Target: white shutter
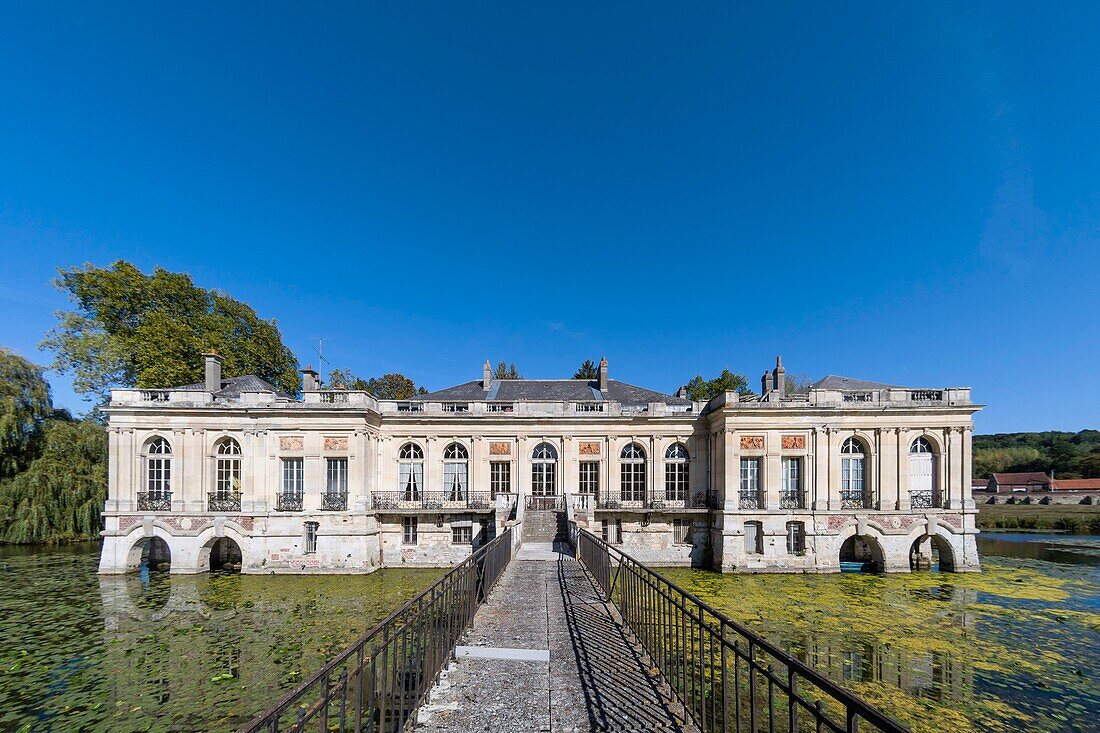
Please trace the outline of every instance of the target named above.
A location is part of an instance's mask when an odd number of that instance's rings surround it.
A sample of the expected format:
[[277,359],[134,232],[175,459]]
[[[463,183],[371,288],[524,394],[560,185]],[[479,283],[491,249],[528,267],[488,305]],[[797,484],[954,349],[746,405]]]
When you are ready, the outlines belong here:
[[915,454],[910,454],[910,490],[931,492],[933,489],[933,455],[926,453],[917,453]]

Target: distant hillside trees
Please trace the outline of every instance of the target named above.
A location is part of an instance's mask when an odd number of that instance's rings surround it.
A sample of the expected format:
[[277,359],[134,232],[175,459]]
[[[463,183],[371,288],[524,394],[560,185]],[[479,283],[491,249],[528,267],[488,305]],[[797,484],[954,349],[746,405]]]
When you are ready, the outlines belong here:
[[1100,430],[1084,430],[1076,433],[1050,431],[1046,432],[975,435],[973,442],[973,477],[986,478],[993,472],[1041,471],[1049,474],[1053,469],[1056,478],[1100,478]]
[[752,390],[748,387],[748,383],[744,375],[732,373],[729,369],[724,369],[718,377],[710,380],[704,380],[701,375],[696,375],[686,386],[688,397],[694,401],[708,401],[719,394],[728,391],[732,391],[742,394],[752,394]]
[[329,389],[339,389],[363,391],[367,391],[379,399],[403,400],[419,394],[426,394],[427,390],[423,387],[417,387],[413,380],[399,373],[388,373],[376,378],[365,380],[355,375],[349,370],[334,369],[330,372],[328,381],[324,386]]
[[51,542],[95,538],[98,534],[106,484],[106,433],[101,426],[89,420],[75,421],[65,411],[53,410],[49,386],[38,367],[8,350],[0,348],[0,542],[15,543]]
[[202,352],[213,349],[223,356],[223,374],[227,377],[254,374],[286,392],[296,394],[300,386],[296,356],[285,346],[275,321],[262,320],[251,307],[220,291],[197,288],[189,275],[157,268],[148,276],[132,264],[119,260],[109,267],[86,266],[60,270],[55,285],[70,296],[75,308],[58,313],[59,322],[47,335],[42,345],[56,353],[52,368],[73,375],[74,390],[101,403],[106,401],[111,387],[168,387],[203,381]]

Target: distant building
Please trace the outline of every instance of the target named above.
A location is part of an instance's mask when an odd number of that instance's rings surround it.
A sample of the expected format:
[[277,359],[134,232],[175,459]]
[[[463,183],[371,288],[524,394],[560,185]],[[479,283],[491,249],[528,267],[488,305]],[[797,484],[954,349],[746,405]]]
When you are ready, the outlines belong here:
[[184,574],[228,565],[252,573],[362,573],[388,566],[450,566],[530,512],[561,512],[642,560],[659,565],[703,565],[729,572],[836,572],[844,560],[896,572],[924,566],[938,553],[942,569],[978,570],[974,505],[971,495],[972,415],[978,410],[967,388],[914,389],[829,375],[798,394],[787,394],[782,363],[763,375],[760,396],[724,392],[704,404],[611,379],[604,359],[594,380],[498,380],[486,362],[480,379],[405,400],[380,400],[365,392],[322,389],[315,371],[305,369],[303,396],[286,395],[257,377],[222,378],[220,356],[208,354],[205,383],[171,389],[114,389],[108,406],[109,484],[100,572],[117,574],[137,567],[142,558]]
[[[994,504],[998,503],[1091,504],[1100,500],[1100,479],[1057,479],[1042,472],[1017,472],[1015,473],[995,473],[985,482],[974,481],[973,491],[979,494],[988,496],[984,503]],[[979,487],[979,483],[985,484]]]
[[1019,472],[1017,473],[993,473],[987,484],[986,490],[992,493],[1000,494],[1017,492],[1022,493],[1037,491],[1049,491],[1051,487],[1051,478],[1043,472]]

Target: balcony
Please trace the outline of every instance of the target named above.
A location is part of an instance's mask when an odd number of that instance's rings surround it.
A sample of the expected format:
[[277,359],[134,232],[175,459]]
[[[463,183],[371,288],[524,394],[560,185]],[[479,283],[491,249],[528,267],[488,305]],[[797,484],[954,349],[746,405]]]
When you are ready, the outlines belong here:
[[866,493],[861,490],[841,490],[840,495],[842,509],[870,509],[872,504],[870,493]]
[[346,511],[348,504],[348,492],[327,491],[321,494],[321,502],[319,507],[321,511]]
[[223,493],[225,492],[208,492],[208,511],[213,512],[241,512],[241,492]]
[[662,491],[655,491],[647,495],[631,494],[624,495],[618,494],[600,494],[595,497],[595,508],[605,510],[646,511],[657,511],[716,508],[716,494],[669,493]]
[[739,509],[751,509],[758,510],[764,508],[765,504],[763,493],[759,490],[741,490],[738,495],[738,505]]
[[394,491],[374,491],[372,495],[372,508],[376,511],[400,511],[417,512],[421,511],[464,510],[489,511],[496,505],[488,492],[456,492],[444,491],[436,492],[420,491],[416,492]]
[[805,508],[804,498],[802,492],[798,491],[792,492],[781,492],[779,505],[781,509],[801,509]]
[[172,492],[168,491],[160,492],[138,492],[137,497],[137,507],[139,511],[171,511],[171,500]]
[[910,505],[912,509],[929,508],[940,508],[942,505],[942,501],[938,491],[928,490],[910,491]]
[[276,500],[276,511],[287,512],[298,512],[303,511],[303,495],[300,493],[282,493],[277,495]]

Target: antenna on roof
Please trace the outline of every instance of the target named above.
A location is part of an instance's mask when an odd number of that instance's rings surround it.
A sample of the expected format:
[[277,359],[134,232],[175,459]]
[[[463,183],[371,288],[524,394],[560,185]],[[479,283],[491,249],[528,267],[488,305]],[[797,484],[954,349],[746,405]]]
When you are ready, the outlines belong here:
[[318,372],[323,374],[325,359],[323,355],[323,344],[326,337],[312,337],[316,341],[316,345],[314,348],[318,356]]

